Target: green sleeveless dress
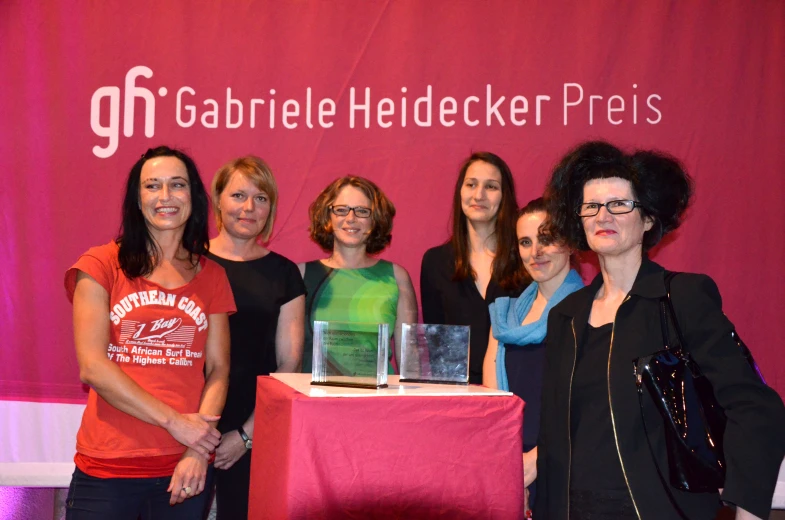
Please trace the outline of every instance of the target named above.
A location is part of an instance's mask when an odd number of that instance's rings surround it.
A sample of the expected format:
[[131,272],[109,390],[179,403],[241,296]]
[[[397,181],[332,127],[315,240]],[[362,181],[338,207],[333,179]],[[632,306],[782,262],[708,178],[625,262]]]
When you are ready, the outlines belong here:
[[[395,328],[399,291],[391,262],[381,260],[371,267],[354,269],[334,269],[326,266],[319,260],[305,263],[304,281],[307,293],[306,300],[306,328],[302,371],[308,373],[312,372],[313,346],[313,321],[330,321],[376,323],[387,323],[391,338]],[[390,374],[394,373],[390,362],[388,370]],[[392,358],[392,346],[390,352]]]

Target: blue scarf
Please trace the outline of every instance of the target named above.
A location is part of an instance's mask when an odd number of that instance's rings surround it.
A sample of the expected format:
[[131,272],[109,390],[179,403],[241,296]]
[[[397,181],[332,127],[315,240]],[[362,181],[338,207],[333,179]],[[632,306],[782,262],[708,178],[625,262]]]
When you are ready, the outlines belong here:
[[560,302],[568,295],[584,287],[583,281],[575,270],[570,270],[562,283],[549,300],[539,319],[535,322],[522,326],[521,323],[530,310],[538,292],[538,284],[533,281],[518,298],[499,297],[489,306],[493,337],[498,340],[498,348],[496,358],[496,365],[497,385],[500,390],[509,391],[509,385],[505,365],[505,344],[522,346],[542,343],[546,337],[547,321],[550,309]]

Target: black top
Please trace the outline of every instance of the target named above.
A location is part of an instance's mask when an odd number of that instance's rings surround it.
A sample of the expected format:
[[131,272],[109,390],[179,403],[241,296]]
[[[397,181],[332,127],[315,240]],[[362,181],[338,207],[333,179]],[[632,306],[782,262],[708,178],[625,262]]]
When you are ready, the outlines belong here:
[[578,490],[627,490],[615,445],[608,398],[607,364],[613,324],[609,323],[596,328],[588,324],[584,342],[578,349],[573,379],[570,416],[571,420],[572,451],[570,488]]
[[545,357],[545,343],[540,343],[521,346],[509,344],[505,344],[505,366],[508,380],[509,390],[514,394],[524,400],[526,404],[523,431],[523,451],[527,452],[536,446],[539,432],[542,385]]
[[320,290],[328,278],[333,269],[325,265],[321,261],[316,261],[306,262],[303,277],[304,286],[306,289],[305,312],[305,327],[303,360],[301,370],[304,373],[311,373],[313,362],[313,323],[312,316],[315,304],[315,296]]
[[519,295],[523,287],[515,291],[506,291],[491,280],[488,285],[484,299],[480,294],[473,279],[469,277],[463,280],[453,281],[453,276],[455,269],[455,255],[451,243],[429,249],[423,256],[420,281],[423,323],[431,324],[470,325],[470,335],[469,383],[482,385],[482,368],[491,326],[488,306],[497,298],[504,296],[514,297]]
[[255,406],[256,377],[260,375],[268,375],[277,369],[276,350],[276,334],[280,307],[306,292],[296,264],[273,251],[265,256],[251,261],[232,261],[208,253],[208,257],[221,265],[225,270],[234,295],[237,312],[229,317],[231,344],[231,359],[229,384],[226,402],[218,428],[223,433],[240,428],[253,411]]
[[[731,335],[733,325],[722,311],[722,300],[716,284],[706,275],[684,273],[675,277],[671,285],[671,296],[688,350],[710,383],[728,418],[724,439],[727,471],[722,499],[738,505],[762,518],[768,517],[778,473],[785,453],[785,408],[778,393],[763,384],[747,362]],[[664,436],[664,425],[647,391],[643,397],[649,443],[643,426],[632,361],[663,349],[659,301],[666,293],[663,268],[644,257],[639,271],[626,299],[617,309],[609,362],[606,357],[604,371],[609,379],[610,399],[614,422],[613,427],[623,470],[634,505],[643,520],[680,518],[658,476],[657,467],[668,479],[668,453]],[[573,510],[568,501],[570,474],[571,440],[568,399],[578,396],[572,386],[576,350],[583,342],[593,301],[604,280],[599,274],[590,285],[569,295],[551,310],[548,317],[546,369],[543,379],[542,410],[538,448],[535,518],[567,520]],[[714,520],[720,503],[718,494],[681,492],[671,487],[672,496],[689,520]],[[607,388],[600,397],[607,401],[609,392]]]

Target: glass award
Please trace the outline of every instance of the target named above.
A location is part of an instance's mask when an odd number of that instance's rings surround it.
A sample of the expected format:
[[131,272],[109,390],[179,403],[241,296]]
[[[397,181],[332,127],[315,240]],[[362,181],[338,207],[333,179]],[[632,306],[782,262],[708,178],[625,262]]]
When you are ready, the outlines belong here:
[[388,357],[389,349],[389,324],[324,321],[314,321],[312,379],[311,384],[316,385],[342,386],[364,388],[387,388]]
[[410,382],[468,384],[470,326],[456,325],[414,324],[403,324],[401,338],[401,367],[400,382]]

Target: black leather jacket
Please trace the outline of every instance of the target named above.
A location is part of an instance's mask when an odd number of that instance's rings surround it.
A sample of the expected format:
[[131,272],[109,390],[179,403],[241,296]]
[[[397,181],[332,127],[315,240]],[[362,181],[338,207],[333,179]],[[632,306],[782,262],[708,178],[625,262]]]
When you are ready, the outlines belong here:
[[[762,518],[768,518],[779,468],[785,454],[785,408],[778,394],[763,384],[745,361],[730,334],[733,326],[722,312],[720,293],[709,276],[694,274],[681,274],[672,280],[671,296],[688,350],[712,384],[716,395],[728,418],[724,443],[727,466],[726,484],[721,499],[740,506]],[[596,396],[610,401],[614,440],[627,486],[639,518],[645,520],[680,519],[663,487],[644,433],[632,362],[636,358],[664,349],[657,302],[665,293],[663,268],[645,258],[631,290],[618,310],[614,322],[608,362],[608,394]],[[584,335],[594,297],[603,282],[599,274],[590,285],[572,294],[551,310],[549,315],[538,461],[537,493],[535,519],[560,520],[569,518],[570,440],[570,422],[571,386],[577,348]],[[679,506],[690,519],[714,519],[721,504],[718,493],[689,493],[670,488]],[[646,422],[659,468],[668,479],[667,458],[661,422],[648,393],[644,392]]]

